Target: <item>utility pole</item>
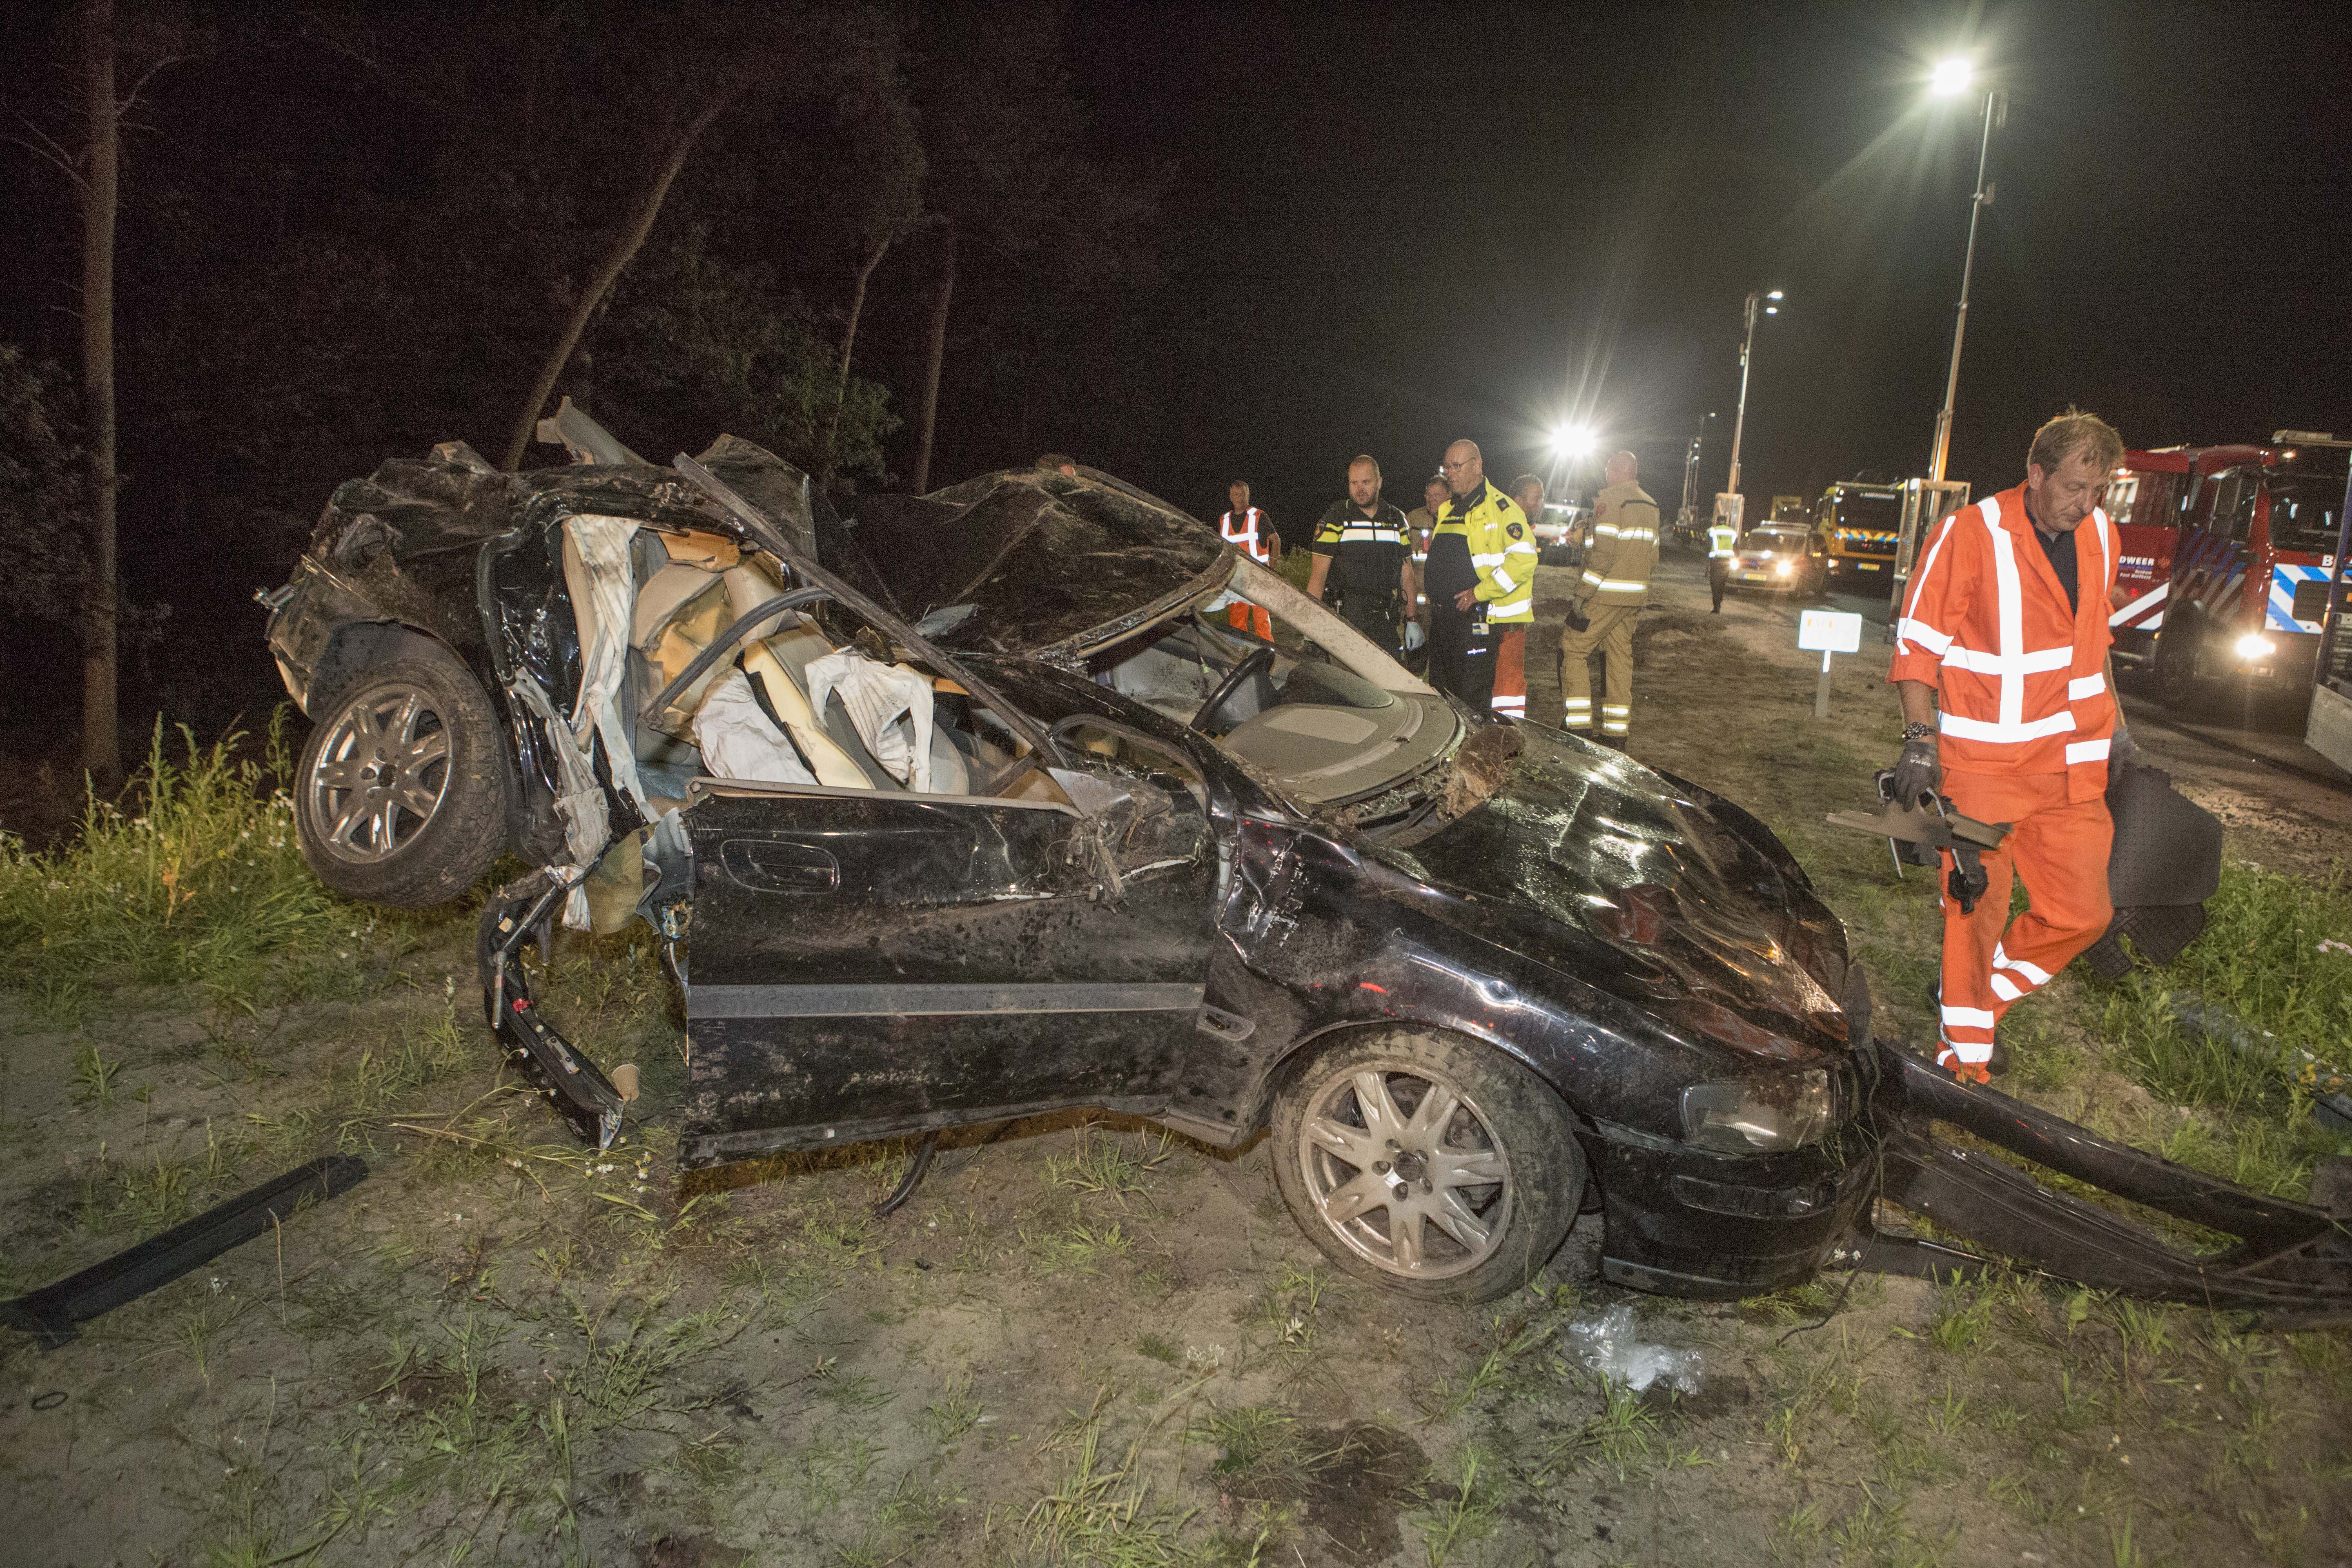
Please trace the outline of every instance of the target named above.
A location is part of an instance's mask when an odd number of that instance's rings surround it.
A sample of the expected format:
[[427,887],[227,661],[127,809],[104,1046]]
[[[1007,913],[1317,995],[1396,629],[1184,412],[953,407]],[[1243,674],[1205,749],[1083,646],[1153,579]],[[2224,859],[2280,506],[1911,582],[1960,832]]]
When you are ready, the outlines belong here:
[[1698,430],[1689,447],[1686,454],[1685,485],[1682,505],[1682,519],[1686,524],[1692,514],[1695,495],[1696,473],[1699,461],[1706,421],[1718,416],[1711,411],[1703,416]]
[[1753,335],[1761,306],[1762,314],[1778,314],[1778,301],[1784,298],[1781,289],[1767,291],[1750,290],[1744,303],[1745,332],[1740,356],[1741,382],[1726,491],[1732,494],[1738,493],[1740,477],[1739,456],[1744,426],[1745,404],[1748,386]]
[[1986,94],[1978,178],[1972,200],[1963,273],[1944,400],[1937,418],[1929,479],[1937,483],[1945,479],[1972,278],[1973,258],[1981,211],[1993,201],[1994,189],[1987,181],[1990,136],[1997,123],[2005,118],[2005,98],[1996,88]]

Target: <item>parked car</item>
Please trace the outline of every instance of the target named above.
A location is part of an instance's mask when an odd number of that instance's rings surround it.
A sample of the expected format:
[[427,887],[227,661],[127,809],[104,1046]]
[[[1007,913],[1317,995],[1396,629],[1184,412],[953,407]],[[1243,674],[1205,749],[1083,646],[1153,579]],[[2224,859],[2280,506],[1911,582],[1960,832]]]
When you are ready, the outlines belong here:
[[1589,518],[1589,509],[1571,503],[1552,501],[1545,503],[1541,516],[1534,521],[1533,530],[1538,547],[1539,565],[1570,566],[1581,565],[1585,546],[1584,526]]
[[[1221,1149],[1272,1135],[1276,1183],[1304,1231],[1341,1269],[1422,1297],[1489,1298],[1540,1269],[1581,1212],[1597,1212],[1606,1277],[1641,1288],[1727,1298],[1790,1285],[1832,1260],[1954,1259],[1868,1229],[1873,1199],[1894,1195],[1962,1234],[1979,1209],[2013,1233],[2032,1197],[1969,1198],[1984,1162],[1931,1139],[1927,1116],[2015,1142],[2041,1126],[1871,1040],[1869,983],[1801,869],[1763,825],[1727,799],[1559,731],[1476,715],[1423,683],[1321,606],[1169,505],[1098,471],[991,473],[927,497],[871,497],[843,519],[790,466],[738,439],[655,467],[569,409],[554,423],[577,461],[513,475],[453,446],[339,488],[292,582],[270,595],[269,647],[315,730],[301,763],[300,841],[322,879],[350,894],[417,905],[456,898],[507,847],[540,868],[489,899],[479,942],[486,1015],[510,1059],[585,1140],[610,1143],[624,1110],[605,1075],[543,1016],[522,952],[556,920],[597,930],[648,921],[683,994],[689,1060],[677,1162],[687,1168],[1092,1105],[1148,1117]],[[1236,593],[1272,612],[1271,644],[1234,627],[1223,606]],[[2087,1132],[2048,1160],[2079,1173]],[[2263,1200],[2314,1234],[2327,1216]]]

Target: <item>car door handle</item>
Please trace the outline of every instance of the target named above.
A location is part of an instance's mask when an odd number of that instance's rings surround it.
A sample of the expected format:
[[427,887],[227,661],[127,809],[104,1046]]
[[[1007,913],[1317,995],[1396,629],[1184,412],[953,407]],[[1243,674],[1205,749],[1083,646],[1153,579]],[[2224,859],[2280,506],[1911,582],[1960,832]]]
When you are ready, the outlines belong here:
[[839,890],[840,864],[831,853],[814,846],[785,840],[739,838],[722,842],[719,861],[727,875],[739,885],[752,891],[793,895],[829,894]]

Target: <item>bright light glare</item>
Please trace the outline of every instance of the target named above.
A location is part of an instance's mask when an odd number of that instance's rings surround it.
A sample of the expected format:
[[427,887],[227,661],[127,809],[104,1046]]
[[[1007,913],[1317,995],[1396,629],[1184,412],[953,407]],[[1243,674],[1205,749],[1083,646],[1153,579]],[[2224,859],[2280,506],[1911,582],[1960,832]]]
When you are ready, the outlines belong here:
[[1769,315],[1778,314],[1778,308],[1774,306],[1767,306],[1764,312]]
[[1598,433],[1590,426],[1563,425],[1556,427],[1551,434],[1551,447],[1556,455],[1572,459],[1580,459],[1590,457],[1597,448],[1600,439]]
[[2258,633],[2249,633],[2238,639],[2235,645],[2235,652],[2242,662],[2252,662],[2273,656],[2276,649],[2276,645],[2272,639]]
[[1934,68],[1930,80],[1930,91],[1937,97],[1951,97],[1966,91],[1971,83],[1973,74],[1971,63],[1967,58],[1956,57],[1938,61]]
[[1774,289],[1768,292],[1766,297],[1769,300],[1779,301],[1784,298],[1783,290]]

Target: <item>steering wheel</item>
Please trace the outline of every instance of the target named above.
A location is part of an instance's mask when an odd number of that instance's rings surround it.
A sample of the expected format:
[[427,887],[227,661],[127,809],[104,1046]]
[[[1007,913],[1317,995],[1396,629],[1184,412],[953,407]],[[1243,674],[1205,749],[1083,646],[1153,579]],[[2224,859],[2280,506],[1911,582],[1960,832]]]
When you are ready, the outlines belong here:
[[1206,733],[1213,733],[1212,727],[1221,716],[1221,710],[1253,678],[1265,679],[1275,658],[1275,648],[1259,647],[1249,654],[1235,667],[1193,716],[1190,727]]

